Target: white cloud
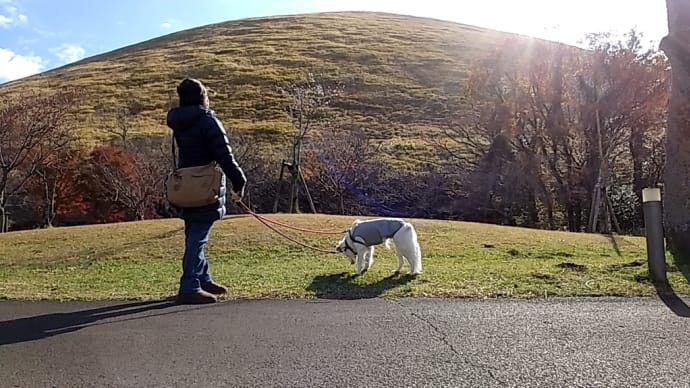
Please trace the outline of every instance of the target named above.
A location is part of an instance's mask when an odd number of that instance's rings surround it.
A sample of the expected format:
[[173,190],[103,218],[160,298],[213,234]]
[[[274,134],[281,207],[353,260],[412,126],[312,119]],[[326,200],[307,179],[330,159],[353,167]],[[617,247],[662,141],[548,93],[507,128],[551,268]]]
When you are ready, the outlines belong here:
[[4,9],[4,14],[0,13],[0,27],[5,28],[9,28],[14,26],[23,25],[28,23],[28,16],[24,14],[18,12],[17,7],[11,6],[6,6]]
[[174,19],[168,19],[166,20],[160,24],[160,27],[164,29],[170,29],[180,24],[180,20]]
[[85,57],[86,53],[85,49],[80,46],[75,44],[64,43],[59,46],[50,50],[55,54],[55,56],[64,64],[66,64],[77,61]]
[[35,74],[40,73],[45,67],[44,61],[39,57],[32,54],[27,56],[20,55],[8,49],[0,48],[0,82],[5,82],[29,76]]

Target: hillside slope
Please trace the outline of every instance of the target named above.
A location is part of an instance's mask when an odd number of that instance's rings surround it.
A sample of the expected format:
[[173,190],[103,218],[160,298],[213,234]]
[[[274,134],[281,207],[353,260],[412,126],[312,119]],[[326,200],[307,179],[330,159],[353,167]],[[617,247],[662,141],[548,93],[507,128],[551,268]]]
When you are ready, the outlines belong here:
[[0,86],[0,94],[30,88],[59,88],[69,85],[78,85],[87,88],[88,98],[76,109],[79,114],[78,127],[85,138],[102,141],[106,136],[103,126],[109,123],[99,112],[137,100],[143,103],[144,111],[137,117],[135,134],[165,134],[164,114],[174,97],[174,86],[185,76],[201,78],[212,90],[212,105],[229,127],[238,130],[253,130],[254,134],[266,133],[264,139],[275,145],[277,135],[291,128],[276,87],[309,71],[325,74],[346,84],[345,96],[334,105],[341,124],[367,131],[369,136],[387,142],[389,152],[419,150],[420,140],[449,119],[447,99],[460,93],[471,62],[481,58],[514,35],[449,22],[391,14],[351,12],[310,14],[238,20],[205,26],[175,33],[86,59],[55,70]]

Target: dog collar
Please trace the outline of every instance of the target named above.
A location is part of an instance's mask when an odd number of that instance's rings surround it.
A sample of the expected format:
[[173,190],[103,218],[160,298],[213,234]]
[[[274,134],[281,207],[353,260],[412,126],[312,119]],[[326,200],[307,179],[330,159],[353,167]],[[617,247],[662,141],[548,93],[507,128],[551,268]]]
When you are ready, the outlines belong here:
[[350,238],[354,243],[358,243],[362,245],[367,246],[366,242],[364,241],[357,241],[355,237],[352,235],[352,231],[350,230],[348,230],[348,234]]
[[[358,241],[355,238],[352,234],[352,232],[353,231],[349,230],[347,232],[350,239],[355,243],[359,243],[365,246],[366,246],[366,243]],[[347,240],[344,241],[345,249],[350,251],[354,254],[356,255],[357,253],[354,249],[354,248],[350,246],[347,242]]]
[[348,241],[344,241],[345,246],[346,250],[350,250],[353,254],[357,254],[356,253],[352,247],[346,242]]

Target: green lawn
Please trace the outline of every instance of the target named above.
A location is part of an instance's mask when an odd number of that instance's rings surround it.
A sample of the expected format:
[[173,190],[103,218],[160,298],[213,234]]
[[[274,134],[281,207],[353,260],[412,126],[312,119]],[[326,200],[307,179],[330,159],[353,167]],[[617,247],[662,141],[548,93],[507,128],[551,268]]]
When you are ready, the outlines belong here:
[[[396,261],[393,252],[380,247],[372,270],[359,277],[350,276],[355,269],[344,256],[323,254],[302,248],[278,236],[250,216],[227,217],[215,225],[207,252],[214,278],[229,287],[229,298],[338,298],[422,296],[429,297],[513,297],[615,295],[653,295],[655,289],[646,279],[645,248],[644,239],[636,237],[617,237],[614,242],[606,236],[545,231],[460,222],[429,220],[415,220],[423,253],[424,273],[412,280],[405,275],[391,277]],[[170,296],[175,293],[180,272],[183,236],[181,221],[175,219],[15,232],[0,235],[0,298],[17,299],[144,299]],[[297,226],[339,230],[350,224],[354,217],[316,215],[268,215],[274,219]],[[304,235],[299,233],[291,235],[309,244],[328,249],[333,248],[339,236]],[[690,287],[681,272],[672,266],[668,277],[677,293],[689,294]]]

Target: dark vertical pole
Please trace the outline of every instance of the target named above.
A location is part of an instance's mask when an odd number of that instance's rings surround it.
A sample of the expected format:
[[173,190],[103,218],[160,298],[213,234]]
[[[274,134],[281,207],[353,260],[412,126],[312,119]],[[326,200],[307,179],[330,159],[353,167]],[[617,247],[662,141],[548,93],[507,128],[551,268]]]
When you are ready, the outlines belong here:
[[647,188],[642,190],[642,195],[644,219],[649,272],[651,280],[656,283],[665,283],[667,279],[666,276],[666,264],[665,259],[664,236],[662,218],[663,212],[662,208],[661,193],[660,188]]
[[284,171],[284,170],[286,166],[285,161],[284,159],[281,163],[281,168],[278,182],[278,186],[275,200],[273,208],[273,213],[277,213],[280,197],[282,190]]

